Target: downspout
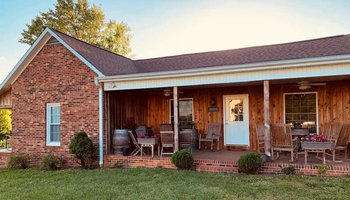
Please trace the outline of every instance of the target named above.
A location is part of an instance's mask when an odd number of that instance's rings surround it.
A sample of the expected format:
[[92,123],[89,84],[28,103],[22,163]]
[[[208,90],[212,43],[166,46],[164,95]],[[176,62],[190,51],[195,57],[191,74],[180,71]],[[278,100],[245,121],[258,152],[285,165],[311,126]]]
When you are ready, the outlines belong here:
[[99,164],[101,168],[103,165],[103,88],[101,83],[99,86]]

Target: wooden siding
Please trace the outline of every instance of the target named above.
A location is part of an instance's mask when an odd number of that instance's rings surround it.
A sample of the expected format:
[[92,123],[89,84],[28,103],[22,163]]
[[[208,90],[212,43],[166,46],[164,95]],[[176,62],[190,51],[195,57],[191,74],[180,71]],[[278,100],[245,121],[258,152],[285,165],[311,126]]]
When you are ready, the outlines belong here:
[[[261,85],[233,87],[223,87],[207,88],[189,89],[179,88],[180,93],[179,98],[193,98],[195,128],[201,133],[205,133],[207,128],[207,124],[211,122],[216,123],[223,123],[223,95],[244,94],[249,94],[250,144],[250,149],[256,149],[257,145],[255,129],[255,124],[264,121],[263,104],[263,86],[261,82]],[[153,129],[157,134],[159,131],[159,125],[163,123],[169,123],[170,119],[169,109],[169,105],[171,97],[164,97],[162,88],[158,90],[136,90],[107,92],[107,97],[110,105],[110,125],[109,132],[117,128],[127,128],[128,121],[133,121],[136,125],[145,124]],[[318,123],[320,128],[327,122],[331,122],[350,123],[350,80],[340,81],[327,82],[327,86],[315,86],[310,89],[301,91],[297,87],[286,84],[274,84],[270,85],[270,118],[271,124],[284,123],[284,93],[305,92],[317,92],[318,100]],[[219,112],[209,112],[210,102],[213,98],[216,102],[216,106],[219,108]],[[220,148],[231,149],[235,149],[235,147],[224,147],[223,142],[222,138]],[[223,133],[220,134],[223,139]]]
[[0,108],[11,108],[12,104],[11,99],[11,90],[8,91],[0,95]]

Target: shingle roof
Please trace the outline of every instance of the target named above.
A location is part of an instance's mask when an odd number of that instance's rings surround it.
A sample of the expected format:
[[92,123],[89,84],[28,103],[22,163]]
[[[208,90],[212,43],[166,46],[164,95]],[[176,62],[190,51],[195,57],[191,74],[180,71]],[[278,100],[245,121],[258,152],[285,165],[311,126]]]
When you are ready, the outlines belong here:
[[106,76],[138,73],[155,72],[180,70],[230,65],[234,65],[274,61],[298,59],[342,55],[350,54],[350,35],[342,35],[316,39],[280,44],[227,50],[207,52],[155,58],[148,59],[134,60],[115,54],[100,48],[81,41],[55,30],[56,34],[67,43],[81,55],[98,69]]
[[56,30],[50,29],[53,31],[63,40],[71,47],[76,51],[94,66],[103,74],[107,76],[111,75],[122,74],[137,73],[137,71],[133,60],[117,54],[111,52],[101,48],[82,41],[67,35]]

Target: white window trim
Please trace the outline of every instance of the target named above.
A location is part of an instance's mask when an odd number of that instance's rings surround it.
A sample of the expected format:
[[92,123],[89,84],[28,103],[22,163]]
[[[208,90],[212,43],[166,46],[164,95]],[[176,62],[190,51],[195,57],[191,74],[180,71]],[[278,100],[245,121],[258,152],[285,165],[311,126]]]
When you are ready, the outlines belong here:
[[286,95],[301,94],[315,94],[316,96],[316,131],[318,135],[319,132],[318,127],[319,129],[318,120],[318,111],[319,113],[318,106],[318,93],[316,92],[295,92],[293,93],[283,93],[283,115],[284,123],[286,123],[286,119],[285,114],[286,116],[285,109],[286,111],[285,104],[285,97]]
[[[184,100],[192,100],[192,121],[193,123],[195,119],[194,118],[194,103],[193,98],[179,98],[179,101]],[[173,105],[173,99],[170,99],[169,102],[169,123],[171,123],[171,116],[172,118],[171,113],[171,108]]]
[[[60,123],[51,123],[50,118],[51,112],[50,108],[52,107],[59,106],[60,108],[60,122],[61,120],[61,107],[60,103],[47,103],[46,108],[46,145],[49,146],[60,146],[60,142],[50,142],[50,125],[52,124],[56,125],[60,125]],[[61,139],[61,136],[60,137]]]

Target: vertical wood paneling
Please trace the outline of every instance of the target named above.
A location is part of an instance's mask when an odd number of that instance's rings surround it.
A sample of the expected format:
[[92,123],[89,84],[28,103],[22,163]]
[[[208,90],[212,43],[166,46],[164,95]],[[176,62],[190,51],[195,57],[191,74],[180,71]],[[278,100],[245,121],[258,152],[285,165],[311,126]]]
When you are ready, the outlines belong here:
[[[223,123],[223,95],[245,94],[249,94],[250,142],[250,149],[257,149],[257,143],[255,129],[255,124],[264,121],[263,107],[263,84],[258,85],[238,87],[227,87],[188,89],[179,88],[179,98],[193,98],[194,118],[195,128],[202,134],[206,133],[208,123]],[[165,97],[162,88],[158,90],[137,90],[110,92],[110,100],[109,104],[110,110],[110,132],[117,128],[126,128],[127,120],[133,118],[136,125],[144,124],[152,128],[156,134],[159,133],[159,125],[163,123],[170,123],[169,105],[171,97]],[[303,92],[317,92],[318,96],[318,117],[319,129],[325,123],[329,122],[350,123],[350,81],[339,81],[327,82],[327,86],[315,86],[310,89],[301,91],[296,87],[288,84],[284,85],[270,84],[270,120],[271,124],[284,123],[284,93]],[[210,102],[211,98],[217,101],[215,106],[219,108],[219,112],[209,112],[207,108],[211,107]],[[222,130],[220,147],[230,149],[235,147],[224,147],[223,142],[223,132]]]

